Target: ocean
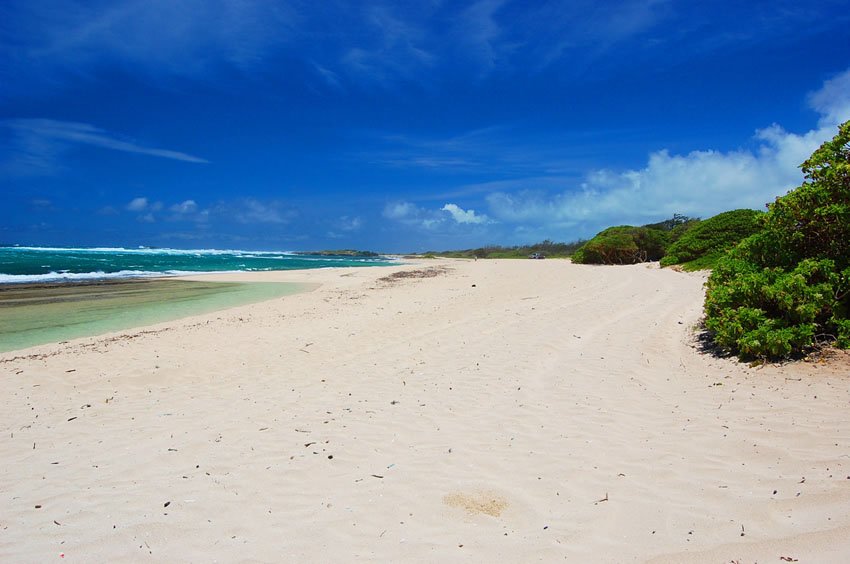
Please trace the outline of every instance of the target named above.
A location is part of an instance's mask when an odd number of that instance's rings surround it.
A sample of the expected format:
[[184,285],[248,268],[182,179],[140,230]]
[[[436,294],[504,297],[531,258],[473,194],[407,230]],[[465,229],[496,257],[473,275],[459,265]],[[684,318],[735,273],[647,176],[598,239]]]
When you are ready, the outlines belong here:
[[397,261],[386,257],[365,257],[338,255],[305,255],[286,252],[254,252],[234,250],[185,250],[165,249],[0,247],[0,353],[38,345],[134,328],[278,298],[309,290],[309,286],[299,284],[246,282],[232,283],[170,279],[169,276],[215,272],[288,270],[339,267],[389,265]]
[[190,250],[139,248],[74,248],[16,247],[0,247],[0,284],[19,283],[45,283],[132,278],[145,278],[213,272],[286,270],[357,266],[375,266],[392,264],[394,260],[383,256],[367,257],[340,255],[310,255],[287,252],[259,252],[236,250]]

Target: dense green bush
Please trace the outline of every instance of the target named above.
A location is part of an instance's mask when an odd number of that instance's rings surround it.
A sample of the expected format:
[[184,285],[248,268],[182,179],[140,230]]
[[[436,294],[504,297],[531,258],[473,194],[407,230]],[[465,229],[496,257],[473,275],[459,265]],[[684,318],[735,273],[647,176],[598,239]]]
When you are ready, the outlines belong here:
[[666,254],[661,260],[661,266],[681,265],[686,270],[712,269],[720,257],[737,244],[760,229],[759,219],[764,213],[748,209],[740,209],[722,213],[703,221],[687,223],[681,227],[690,226],[668,248]]
[[587,264],[633,264],[641,262],[658,260],[662,257],[669,242],[669,231],[647,227],[618,226],[606,229],[599,233],[575,252],[571,258],[574,263]]
[[763,229],[745,240],[722,258],[708,280],[705,306],[706,326],[720,346],[744,356],[755,357],[783,357],[802,352],[821,339],[834,339],[838,346],[850,349],[850,121],[839,126],[839,135],[824,144],[801,166],[806,179],[801,186],[772,203],[762,221]]
[[640,227],[628,226],[611,227],[599,233],[575,252],[571,258],[574,263],[618,265],[660,260],[665,254],[667,247],[673,242],[677,240],[700,220],[675,213],[672,218],[657,223],[649,224]]
[[700,218],[686,218],[685,221],[674,226],[670,231],[670,242],[671,244],[677,241],[692,229],[701,223]]

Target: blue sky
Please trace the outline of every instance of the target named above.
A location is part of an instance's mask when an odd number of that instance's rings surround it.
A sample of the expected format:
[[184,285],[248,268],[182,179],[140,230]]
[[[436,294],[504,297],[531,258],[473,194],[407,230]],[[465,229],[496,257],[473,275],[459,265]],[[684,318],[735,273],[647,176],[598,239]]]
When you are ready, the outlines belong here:
[[0,243],[55,245],[141,245],[195,248],[293,249],[357,248],[396,252],[577,239],[611,225],[652,223],[679,213],[703,217],[737,207],[760,208],[802,181],[797,166],[850,115],[850,2],[562,1],[395,2],[215,0],[4,0],[0,12]]

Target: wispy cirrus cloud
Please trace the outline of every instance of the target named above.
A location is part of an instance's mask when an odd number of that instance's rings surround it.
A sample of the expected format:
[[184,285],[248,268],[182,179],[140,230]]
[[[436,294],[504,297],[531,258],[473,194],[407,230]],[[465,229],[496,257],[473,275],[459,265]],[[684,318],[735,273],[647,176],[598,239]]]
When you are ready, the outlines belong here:
[[11,133],[10,151],[4,162],[0,164],[0,170],[21,174],[51,174],[61,166],[58,161],[60,155],[70,148],[76,146],[89,146],[192,163],[209,163],[205,159],[177,151],[145,146],[89,124],[47,119],[8,119],[0,122],[0,126]]
[[422,69],[432,66],[435,61],[434,55],[426,46],[430,34],[426,22],[412,14],[400,13],[391,3],[385,4],[377,3],[354,15],[369,33],[356,37],[351,37],[352,43],[345,48],[339,63],[348,74],[363,80],[385,84],[399,78],[408,79],[416,76]]
[[[525,131],[520,126],[494,125],[440,137],[397,133],[378,135],[363,134],[373,142],[374,148],[367,152],[358,152],[351,156],[359,160],[390,168],[415,169],[437,173],[477,173],[497,174],[502,177],[523,177],[529,175],[577,175],[586,169],[589,159],[598,154],[598,146],[611,146],[611,138],[616,137],[618,143],[625,142],[630,135],[623,131],[604,130],[559,132],[555,134]],[[571,147],[569,152],[563,151],[565,146]]]
[[[401,3],[383,0],[366,3],[240,0],[124,0],[85,2],[70,0],[7,0],[0,12],[0,95],[32,95],[34,83],[56,85],[92,77],[113,68],[153,82],[166,78],[203,79],[227,67],[259,81],[277,72],[281,57],[298,62],[303,72],[312,73],[329,89],[339,91],[347,82],[368,86],[392,87],[405,82],[428,88],[447,76],[484,79],[495,73],[526,75],[557,65],[560,70],[601,72],[594,63],[604,59],[606,67],[618,68],[645,52],[657,53],[661,47],[667,56],[659,64],[730,46],[754,43],[789,32],[800,34],[848,20],[843,0],[822,0],[817,6],[782,0],[769,4],[743,3],[735,9],[719,11],[709,5],[683,7],[668,0],[615,0],[603,3],[586,0],[547,0],[531,3],[514,0]],[[628,48],[630,58],[615,55]]]
[[20,76],[37,77],[55,82],[64,80],[63,75],[77,76],[112,65],[130,66],[146,75],[202,76],[223,61],[248,71],[264,65],[266,55],[290,39],[297,16],[287,3],[235,0],[184,0],[177,2],[166,0],[124,0],[82,3],[72,0],[51,0],[47,2],[31,2],[27,0],[9,0],[2,10],[15,25],[0,25],[0,40],[4,48],[0,57],[3,68]]
[[[566,61],[575,68],[583,69],[591,62],[599,59],[616,47],[650,32],[670,17],[667,0],[618,0],[614,2],[601,3],[590,0],[564,1],[539,2],[528,7],[513,3],[505,8],[501,14],[504,25],[496,50],[504,50],[509,46],[513,47],[517,57],[525,59],[533,70],[539,71],[556,63]],[[638,45],[641,50],[646,45]]]

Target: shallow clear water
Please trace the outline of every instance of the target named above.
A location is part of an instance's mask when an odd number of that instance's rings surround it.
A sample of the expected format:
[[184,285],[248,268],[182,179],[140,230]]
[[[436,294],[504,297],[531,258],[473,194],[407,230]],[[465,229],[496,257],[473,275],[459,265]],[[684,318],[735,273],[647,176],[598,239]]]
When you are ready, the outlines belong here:
[[105,283],[0,286],[0,353],[52,342],[56,342],[143,326],[276,298],[309,289],[303,285],[282,283],[229,283],[159,279],[155,280],[124,280]]

